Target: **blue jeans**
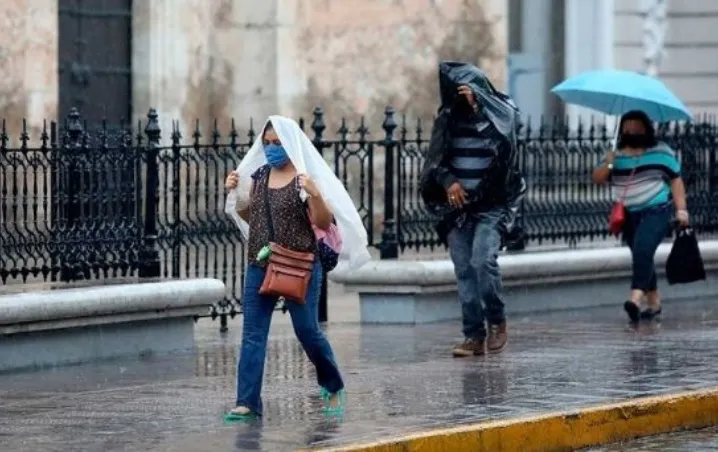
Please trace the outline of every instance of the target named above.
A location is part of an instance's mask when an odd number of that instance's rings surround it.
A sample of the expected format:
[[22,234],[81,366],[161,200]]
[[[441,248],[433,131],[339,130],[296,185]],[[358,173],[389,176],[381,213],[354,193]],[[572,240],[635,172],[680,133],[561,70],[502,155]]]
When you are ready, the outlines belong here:
[[657,279],[654,262],[654,258],[657,248],[667,235],[670,225],[671,207],[669,203],[639,211],[628,212],[626,225],[623,234],[624,240],[631,250],[632,256],[632,278],[631,289],[645,292],[657,290]]
[[457,279],[458,296],[462,309],[463,333],[466,338],[484,340],[486,336],[486,320],[491,324],[499,324],[505,321],[504,306],[501,296],[502,287],[499,266],[497,260],[501,244],[501,235],[498,225],[501,211],[495,210],[480,215],[478,218],[470,217],[460,226],[455,227],[448,233],[448,244]]
[[[261,393],[266,351],[271,320],[278,298],[258,294],[265,275],[265,268],[250,264],[247,268],[243,298],[243,330],[240,356],[237,372],[237,406],[245,406],[257,414],[262,415],[262,406]],[[317,309],[322,285],[322,274],[321,264],[317,261],[314,266],[305,305],[288,301],[287,305],[295,333],[307,355],[316,368],[318,384],[331,393],[339,391],[345,387],[334,357],[330,344],[319,326]]]

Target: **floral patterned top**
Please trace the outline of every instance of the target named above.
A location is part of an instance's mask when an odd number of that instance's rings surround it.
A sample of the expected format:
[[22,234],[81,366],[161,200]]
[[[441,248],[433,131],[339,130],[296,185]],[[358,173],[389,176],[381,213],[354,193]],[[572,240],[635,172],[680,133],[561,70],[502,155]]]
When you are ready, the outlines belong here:
[[[306,252],[316,252],[316,236],[310,224],[307,214],[307,204],[300,199],[299,188],[296,178],[286,186],[275,189],[267,186],[270,168],[265,165],[256,171],[252,176],[254,183],[250,209],[249,222],[248,263],[263,266],[267,264],[255,261],[259,251],[271,241],[281,246],[295,251]],[[273,223],[275,236],[270,240],[265,199],[269,200],[269,209]]]

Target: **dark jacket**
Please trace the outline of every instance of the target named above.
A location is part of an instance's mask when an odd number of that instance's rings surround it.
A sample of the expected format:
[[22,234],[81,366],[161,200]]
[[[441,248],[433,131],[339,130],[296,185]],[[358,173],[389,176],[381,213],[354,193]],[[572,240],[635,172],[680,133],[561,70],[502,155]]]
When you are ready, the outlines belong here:
[[[504,210],[499,226],[504,234],[510,232],[515,222],[521,200],[526,191],[526,184],[519,170],[516,132],[520,126],[518,110],[512,100],[506,95],[495,89],[482,71],[473,65],[456,62],[442,62],[439,67],[441,103],[433,128],[428,150],[421,173],[420,188],[422,197],[427,208],[432,214],[441,216],[442,220],[438,226],[441,239],[452,228],[454,223],[463,215],[475,213],[499,207]],[[469,204],[462,210],[452,209],[448,202],[445,190],[458,180],[450,171],[450,154],[452,110],[457,98],[457,88],[464,84],[471,88],[481,109],[481,114],[491,122],[494,130],[500,134],[503,142],[485,180],[478,191],[470,195]]]

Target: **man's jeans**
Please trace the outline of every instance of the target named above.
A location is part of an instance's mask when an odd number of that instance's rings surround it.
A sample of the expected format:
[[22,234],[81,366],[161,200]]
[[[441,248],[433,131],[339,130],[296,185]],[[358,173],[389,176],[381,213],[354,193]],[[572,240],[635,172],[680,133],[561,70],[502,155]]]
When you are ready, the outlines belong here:
[[671,204],[667,203],[663,205],[649,208],[641,211],[628,212],[623,238],[631,250],[632,254],[632,280],[631,289],[645,292],[657,290],[657,278],[655,270],[654,258],[657,248],[666,237],[670,226]]
[[[243,310],[243,331],[240,355],[237,372],[237,406],[245,406],[257,414],[262,415],[261,390],[270,323],[278,298],[258,294],[265,276],[264,268],[251,264],[247,268],[242,304]],[[329,342],[319,327],[317,309],[321,290],[322,278],[321,263],[315,262],[312,277],[304,306],[287,300],[287,305],[295,333],[307,355],[316,368],[318,384],[333,394],[345,387],[337,365]],[[290,355],[278,359],[291,359]]]
[[504,304],[501,298],[501,279],[497,259],[501,244],[501,236],[498,226],[500,211],[494,210],[483,214],[479,218],[470,217],[459,227],[454,227],[448,235],[448,242],[457,280],[458,297],[462,307],[463,331],[466,338],[482,340],[486,339],[486,330],[485,319],[490,324],[500,324],[505,320]]

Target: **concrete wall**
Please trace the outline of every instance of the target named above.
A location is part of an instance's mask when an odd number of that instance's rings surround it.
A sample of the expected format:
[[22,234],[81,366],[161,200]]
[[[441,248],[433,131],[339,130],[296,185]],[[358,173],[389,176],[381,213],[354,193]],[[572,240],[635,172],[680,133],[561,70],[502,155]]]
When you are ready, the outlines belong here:
[[[466,12],[465,0],[403,0],[390,2],[383,0],[303,0],[300,7],[297,44],[300,49],[295,55],[301,62],[300,76],[305,77],[305,89],[309,99],[297,99],[295,113],[304,112],[311,106],[306,103],[333,99],[347,103],[346,108],[364,114],[383,107],[390,101],[399,106],[406,103],[413,87],[424,72],[435,73],[437,63],[437,50],[443,45],[446,38],[464,19],[462,15]],[[500,87],[505,87],[505,62],[507,35],[506,0],[470,0],[481,5],[494,34],[496,59],[482,62],[482,66]],[[430,93],[428,102],[438,97],[438,90],[428,85],[434,92]]]
[[[502,253],[497,260],[501,269],[503,291],[510,302],[507,306],[508,314],[573,309],[614,304],[627,295],[631,273],[631,253],[626,247],[605,246],[600,248],[512,253]],[[460,310],[457,305],[456,278],[453,263],[448,260],[418,260],[408,261],[374,260],[357,269],[351,269],[343,262],[328,276],[332,281],[344,284],[347,291],[357,291],[360,297],[361,321],[365,323],[423,323],[460,318]],[[714,278],[718,270],[718,241],[706,240],[700,242],[701,253],[707,276],[706,280],[685,284],[668,285],[665,276],[665,268],[673,245],[667,242],[659,246],[654,258],[663,300],[709,299],[718,295],[718,286]]]

